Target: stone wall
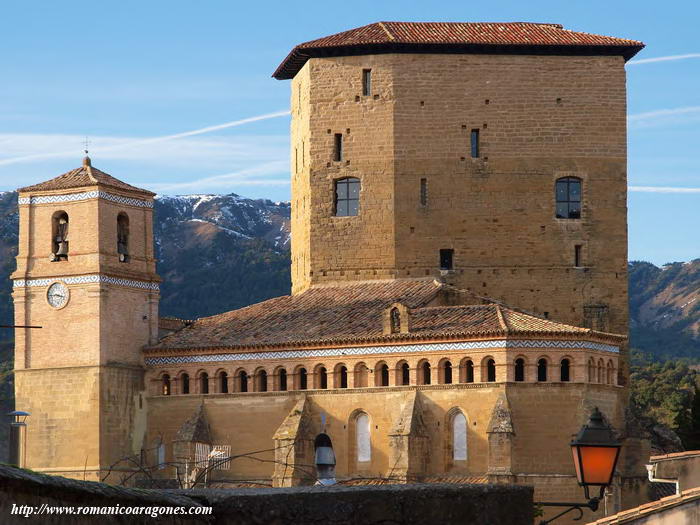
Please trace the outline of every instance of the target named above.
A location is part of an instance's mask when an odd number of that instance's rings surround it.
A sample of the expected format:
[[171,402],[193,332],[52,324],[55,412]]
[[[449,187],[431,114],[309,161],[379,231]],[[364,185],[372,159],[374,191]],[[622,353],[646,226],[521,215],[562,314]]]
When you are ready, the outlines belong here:
[[[280,489],[197,490],[191,491],[136,490],[46,476],[0,465],[0,521],[7,524],[24,523],[60,524],[67,525],[89,523],[133,523],[200,524],[239,524],[300,525],[318,523],[331,523],[339,525],[376,525],[390,523],[401,525],[452,523],[487,523],[491,525],[531,525],[533,518],[532,488],[497,485],[459,485],[425,484],[401,486],[394,485],[365,487],[303,487]],[[156,520],[150,517],[132,518],[113,516],[71,518],[42,516],[28,519],[10,514],[13,505],[40,505],[141,506],[177,506],[187,507],[212,506],[211,518],[197,517],[188,518],[161,517]]]

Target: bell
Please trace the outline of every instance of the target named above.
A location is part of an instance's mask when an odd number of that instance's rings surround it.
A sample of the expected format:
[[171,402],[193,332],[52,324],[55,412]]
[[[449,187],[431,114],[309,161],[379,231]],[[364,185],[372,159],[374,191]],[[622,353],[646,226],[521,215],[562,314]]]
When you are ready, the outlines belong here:
[[68,242],[66,241],[62,241],[58,242],[58,248],[55,254],[59,257],[67,257],[68,253]]

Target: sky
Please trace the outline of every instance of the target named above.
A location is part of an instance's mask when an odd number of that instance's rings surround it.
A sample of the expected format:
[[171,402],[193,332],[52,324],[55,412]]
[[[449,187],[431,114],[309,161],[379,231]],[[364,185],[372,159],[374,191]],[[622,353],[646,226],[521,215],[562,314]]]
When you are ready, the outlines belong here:
[[420,1],[286,2],[190,1],[168,0],[97,2],[36,0],[29,2],[3,2],[0,17],[0,192],[51,178],[80,165],[87,136],[93,165],[125,181],[163,194],[234,193],[255,198],[289,200],[289,82],[273,80],[270,75],[295,44],[377,21],[521,21],[562,23],[567,29],[640,40],[648,46],[628,64],[629,214],[629,260],[647,260],[657,265],[700,258],[700,43],[697,37],[700,3],[691,1],[497,1]]

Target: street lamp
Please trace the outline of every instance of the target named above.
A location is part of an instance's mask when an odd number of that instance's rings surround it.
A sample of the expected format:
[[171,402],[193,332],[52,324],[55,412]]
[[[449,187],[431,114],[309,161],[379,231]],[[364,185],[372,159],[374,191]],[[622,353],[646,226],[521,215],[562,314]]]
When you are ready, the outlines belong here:
[[[538,504],[543,506],[570,507],[559,514],[548,520],[541,521],[539,525],[546,525],[565,514],[573,510],[579,510],[579,515],[575,520],[580,519],[583,515],[583,507],[594,511],[598,509],[600,501],[603,497],[605,488],[611,484],[620,451],[621,444],[616,438],[611,427],[605,423],[601,412],[595,407],[587,424],[583,426],[570,444],[573,456],[577,479],[580,486],[584,487],[585,498],[589,501],[582,503],[543,502]],[[590,497],[589,487],[600,487],[598,496]]]

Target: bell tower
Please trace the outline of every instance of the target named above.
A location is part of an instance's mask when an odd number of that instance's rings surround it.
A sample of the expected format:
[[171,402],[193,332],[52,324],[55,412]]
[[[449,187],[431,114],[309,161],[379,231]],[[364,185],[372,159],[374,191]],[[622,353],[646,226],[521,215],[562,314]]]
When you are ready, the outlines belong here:
[[16,405],[32,415],[27,435],[27,468],[47,473],[96,480],[101,479],[112,464],[124,457],[139,454],[146,425],[146,412],[141,347],[156,341],[158,324],[159,278],[156,273],[153,243],[153,193],[127,184],[91,166],[88,156],[80,167],[43,183],[19,189],[20,230],[17,269],[12,275],[16,325],[41,326],[32,330],[17,330],[15,340],[15,373]]

